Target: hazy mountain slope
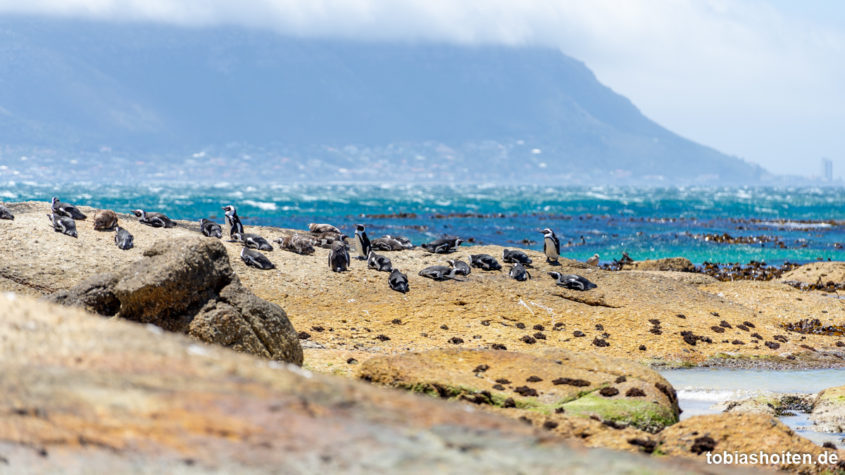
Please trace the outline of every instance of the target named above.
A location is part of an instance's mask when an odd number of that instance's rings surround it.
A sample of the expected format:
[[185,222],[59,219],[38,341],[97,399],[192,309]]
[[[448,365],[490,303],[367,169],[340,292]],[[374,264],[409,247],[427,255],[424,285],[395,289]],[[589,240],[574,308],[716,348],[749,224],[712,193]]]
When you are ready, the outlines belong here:
[[[318,168],[322,176],[340,167],[355,168],[380,161],[428,171],[432,179],[539,180],[570,179],[614,172],[617,179],[643,180],[648,174],[690,180],[703,176],[745,182],[756,180],[763,170],[681,138],[646,118],[629,100],[604,87],[583,64],[554,50],[534,48],[472,47],[432,44],[388,44],[288,38],[269,33],[229,29],[188,29],[132,24],[115,25],[62,20],[6,19],[0,22],[0,138],[6,146],[44,146],[69,154],[106,150],[125,155],[188,157],[188,153],[204,148],[233,161],[245,153],[272,160],[280,156],[291,157],[290,164],[312,159],[308,172]],[[345,178],[374,178],[353,173]]]

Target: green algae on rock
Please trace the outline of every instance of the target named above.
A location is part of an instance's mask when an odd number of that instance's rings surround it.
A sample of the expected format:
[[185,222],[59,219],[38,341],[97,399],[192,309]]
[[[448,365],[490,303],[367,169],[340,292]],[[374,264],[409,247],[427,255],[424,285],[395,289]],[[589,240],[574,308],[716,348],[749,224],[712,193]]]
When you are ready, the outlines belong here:
[[556,350],[536,355],[508,351],[449,349],[375,357],[364,362],[359,371],[359,377],[368,381],[448,399],[458,399],[488,406],[523,409],[545,414],[560,412],[579,417],[595,417],[604,421],[618,422],[649,431],[657,431],[678,420],[679,410],[674,390],[668,382],[657,373],[632,361],[584,353]]

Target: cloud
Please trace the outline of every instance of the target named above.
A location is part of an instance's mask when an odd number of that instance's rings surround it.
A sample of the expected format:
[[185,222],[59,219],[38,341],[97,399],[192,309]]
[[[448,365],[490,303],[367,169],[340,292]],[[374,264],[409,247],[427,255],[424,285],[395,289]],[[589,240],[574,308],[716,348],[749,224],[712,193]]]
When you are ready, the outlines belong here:
[[0,13],[48,15],[118,21],[152,21],[192,27],[228,25],[267,29],[290,35],[384,40],[443,41],[464,44],[491,43],[552,46],[587,63],[604,83],[632,99],[648,116],[685,136],[761,163],[779,172],[807,173],[799,158],[832,156],[840,173],[845,167],[845,157],[834,156],[845,148],[845,137],[834,124],[845,124],[845,96],[840,92],[845,80],[845,34],[840,30],[804,19],[759,0],[373,0],[179,0],[0,0]]

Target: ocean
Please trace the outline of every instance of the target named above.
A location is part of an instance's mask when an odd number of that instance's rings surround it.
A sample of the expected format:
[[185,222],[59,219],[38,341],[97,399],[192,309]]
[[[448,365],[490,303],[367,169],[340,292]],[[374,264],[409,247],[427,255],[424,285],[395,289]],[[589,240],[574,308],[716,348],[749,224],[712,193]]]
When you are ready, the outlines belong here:
[[[416,245],[444,235],[457,235],[472,243],[542,250],[542,228],[550,227],[562,240],[561,256],[582,260],[598,253],[603,263],[618,259],[625,250],[634,260],[679,256],[688,257],[692,262],[745,263],[756,260],[775,265],[785,262],[804,263],[817,260],[845,260],[845,188],[723,188],[701,187],[656,188],[459,185],[442,186],[408,185],[270,185],[248,186],[224,183],[212,184],[105,185],[88,183],[51,185],[0,181],[0,200],[7,202],[37,200],[48,202],[53,195],[74,204],[127,212],[136,208],[162,212],[175,219],[196,220],[207,217],[223,223],[221,206],[235,204],[245,225],[264,225],[303,229],[311,222],[329,222],[352,234],[355,223],[365,224],[371,238],[387,234],[408,236]],[[718,242],[725,233],[742,243]]]

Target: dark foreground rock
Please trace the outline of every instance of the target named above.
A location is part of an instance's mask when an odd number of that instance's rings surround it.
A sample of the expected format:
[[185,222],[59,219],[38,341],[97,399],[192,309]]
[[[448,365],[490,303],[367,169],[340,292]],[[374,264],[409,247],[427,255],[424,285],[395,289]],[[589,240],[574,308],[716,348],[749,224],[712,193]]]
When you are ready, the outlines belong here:
[[160,241],[144,252],[144,258],[129,264],[114,273],[97,275],[68,290],[60,291],[47,297],[49,301],[66,305],[76,305],[105,316],[114,316],[142,323],[150,323],[172,332],[183,333],[205,342],[219,344],[235,350],[273,359],[302,364],[303,355],[296,332],[284,312],[279,306],[260,299],[243,286],[231,267],[225,247],[219,241],[200,237],[187,237],[183,239]]
[[[507,351],[448,349],[370,358],[361,366],[360,377],[365,380],[444,398],[473,402],[484,408],[509,408],[532,411],[544,415],[559,414],[600,420],[618,426],[630,426],[649,431],[658,431],[678,420],[679,410],[674,388],[656,372],[629,360],[563,350],[550,350],[541,356]],[[504,414],[519,418],[525,417],[519,410]]]
[[496,473],[738,473],[729,467],[709,466],[692,461],[659,459],[625,453],[575,447],[548,432],[538,432],[526,424],[458,405],[381,388],[346,379],[317,375],[293,366],[213,347],[152,327],[123,321],[94,318],[76,309],[60,307],[10,294],[0,294],[0,443],[0,473],[258,473],[464,473],[468,471]]

